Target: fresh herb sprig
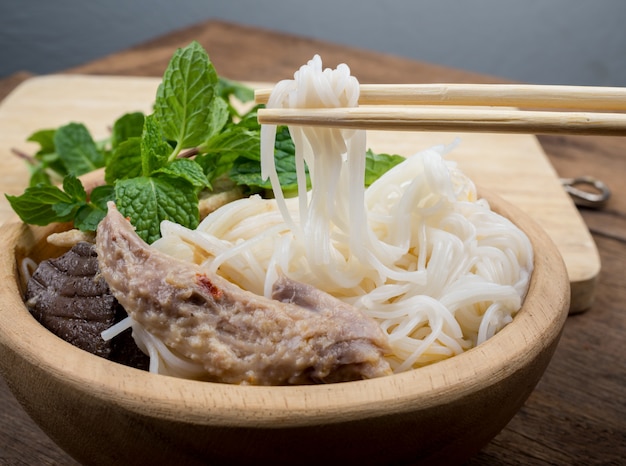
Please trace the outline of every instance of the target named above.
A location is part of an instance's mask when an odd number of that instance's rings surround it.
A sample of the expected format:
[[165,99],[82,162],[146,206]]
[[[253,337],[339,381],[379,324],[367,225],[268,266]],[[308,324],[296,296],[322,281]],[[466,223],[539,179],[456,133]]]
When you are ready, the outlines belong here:
[[[106,203],[112,199],[122,214],[129,218],[142,238],[150,243],[160,238],[160,223],[167,219],[193,229],[199,223],[198,194],[203,190],[211,190],[216,179],[225,176],[252,192],[270,192],[269,182],[260,177],[260,128],[256,116],[256,106],[241,115],[231,104],[231,96],[243,102],[253,99],[253,90],[237,83],[219,78],[205,50],[195,41],[186,47],[177,50],[170,61],[156,94],[153,114],[137,112],[125,114],[114,122],[110,138],[96,142],[83,124],[73,122],[56,129],[39,130],[30,136],[28,140],[39,143],[40,149],[30,161],[31,175],[29,186],[21,196],[6,196],[13,209],[26,223],[44,225],[54,222],[73,221],[76,228],[93,232],[106,213]],[[276,164],[283,191],[293,192],[296,187],[294,146],[286,126],[278,129],[275,149]],[[366,185],[370,183],[404,158],[399,156],[374,153],[369,149],[366,164]],[[78,177],[103,166],[105,185],[97,187],[87,194]]]
[[[113,199],[121,213],[129,218],[142,238],[150,243],[158,238],[160,222],[167,219],[192,228],[198,225],[198,192],[211,188],[211,183],[216,177],[228,172],[236,155],[259,151],[259,133],[235,122],[235,118],[244,120],[229,103],[230,94],[245,96],[246,92],[236,83],[220,80],[206,52],[196,41],[176,51],[165,72],[156,94],[153,114],[147,115],[137,112],[124,115],[114,123],[110,140],[96,143],[83,124],[71,123],[54,130],[39,131],[28,138],[41,146],[32,165],[31,184],[21,196],[6,196],[12,207],[25,222],[40,225],[56,222],[73,220],[76,227],[82,230],[94,230],[100,220],[106,213],[106,202]],[[105,186],[96,188],[88,197],[81,183],[76,177],[101,167],[105,169]],[[180,157],[189,148],[199,155],[194,159]],[[65,177],[61,188],[54,184],[59,177]]]

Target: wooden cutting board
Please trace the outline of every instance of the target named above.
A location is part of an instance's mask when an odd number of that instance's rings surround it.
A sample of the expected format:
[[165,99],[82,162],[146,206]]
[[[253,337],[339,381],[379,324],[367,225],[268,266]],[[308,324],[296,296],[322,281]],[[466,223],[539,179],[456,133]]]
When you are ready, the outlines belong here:
[[[441,133],[372,131],[368,135],[368,147],[380,152],[394,153],[407,156],[434,145],[458,143],[449,155],[476,184],[492,191],[524,210],[542,226],[556,243],[566,264],[572,289],[571,312],[579,312],[588,308],[591,304],[600,267],[600,259],[594,242],[583,220],[572,201],[563,189],[557,175],[535,137],[530,135],[471,133]],[[54,128],[72,121],[85,123],[96,139],[107,137],[112,122],[123,113],[134,111],[150,113],[159,78],[66,75],[50,75],[30,79],[21,84],[0,105],[0,186],[3,193],[22,194],[29,176],[26,165],[11,153],[11,148],[17,148],[27,153],[33,153],[37,145],[25,141],[34,131],[45,128]],[[0,200],[0,223],[13,214],[4,195]]]

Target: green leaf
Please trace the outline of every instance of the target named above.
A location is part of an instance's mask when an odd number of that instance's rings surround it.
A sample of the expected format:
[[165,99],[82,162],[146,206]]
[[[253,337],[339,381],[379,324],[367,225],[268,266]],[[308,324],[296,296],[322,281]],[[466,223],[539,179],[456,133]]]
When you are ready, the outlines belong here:
[[86,202],[87,196],[86,192],[83,186],[81,181],[73,175],[69,175],[64,178],[63,183],[63,188],[64,192],[70,196],[74,200],[79,201]]
[[40,148],[36,155],[39,156],[44,154],[53,153],[55,152],[54,136],[56,131],[55,129],[43,129],[35,132],[30,135],[26,140],[30,142],[35,142],[39,144]]
[[74,201],[68,202],[59,202],[51,206],[57,218],[62,218],[68,221],[72,219],[76,211],[80,206],[81,204]]
[[160,223],[164,220],[170,220],[192,229],[197,227],[199,218],[198,207],[198,199],[195,191],[189,183],[181,178],[168,176],[142,177],[118,180],[115,185],[116,206],[122,214],[130,219],[140,237],[150,244],[160,237]]
[[111,140],[111,147],[114,149],[123,142],[131,138],[137,137],[141,137],[144,124],[144,114],[141,112],[133,112],[131,113],[127,113],[123,115],[115,121],[112,129]]
[[260,133],[255,131],[249,131],[244,128],[240,128],[236,126],[232,126],[204,143],[200,150],[202,154],[196,157],[196,161],[201,165],[207,177],[211,182],[220,176],[230,171],[235,160],[239,157],[260,159]]
[[208,140],[219,133],[224,127],[228,121],[230,116],[229,112],[228,105],[224,99],[217,97],[212,100],[211,107],[211,118],[209,122],[208,130],[204,141]]
[[107,202],[115,199],[115,194],[113,186],[109,185],[95,187],[90,194],[90,202],[86,204],[81,205],[76,212],[74,220],[74,226],[82,231],[95,231],[100,221],[106,216],[107,210]]
[[102,219],[106,216],[107,210],[103,209],[87,204],[86,204],[79,207],[76,212],[74,220],[74,226],[82,231],[96,231],[98,225]]
[[[283,192],[291,192],[297,189],[297,180],[295,160],[295,146],[292,140],[289,132],[287,126],[279,126],[277,129],[274,156],[275,164],[277,173]],[[271,189],[271,184],[269,180],[265,180],[261,178],[260,156],[260,149],[256,152],[250,152],[236,159],[228,176],[239,185],[246,185],[250,187],[267,190]],[[308,177],[308,169],[305,167],[307,175],[307,188],[310,188],[310,181]]]
[[217,88],[219,95],[227,101],[231,95],[238,99],[240,102],[245,103],[254,100],[254,90],[248,86],[247,86],[236,81],[230,80],[220,77]]
[[[281,158],[290,156],[295,158],[295,145],[292,139],[287,126],[279,126],[276,131],[275,148],[275,156]],[[259,153],[259,160],[260,158],[260,151]]]
[[143,176],[148,176],[156,170],[164,166],[167,162],[169,157],[172,152],[172,147],[168,144],[163,135],[162,129],[155,115],[150,115],[145,118],[141,142],[141,168]]
[[94,141],[86,127],[82,124],[78,123],[70,123],[57,129],[54,136],[54,142],[57,153],[69,173],[78,176],[104,166],[104,155],[98,150]]
[[63,190],[70,199],[66,201],[60,201],[51,206],[53,210],[59,218],[71,218],[80,206],[86,203],[87,195],[85,190],[80,180],[72,175],[67,175],[63,181]]
[[90,196],[90,203],[106,211],[108,202],[115,200],[115,193],[113,185],[102,185],[96,187],[91,191]]
[[379,154],[374,152],[369,148],[366,153],[365,184],[367,187],[391,168],[405,160],[405,158],[399,155]]
[[42,129],[31,134],[27,139],[27,141],[39,144],[39,149],[34,155],[34,160],[27,165],[31,174],[29,181],[29,186],[34,186],[40,183],[49,184],[53,184],[51,176],[57,175],[61,180],[67,173],[67,169],[56,152],[54,141],[55,129]]
[[65,222],[72,218],[68,215],[60,215],[55,211],[54,206],[60,203],[72,203],[71,197],[56,186],[46,185],[38,185],[26,188],[22,195],[18,196],[5,195],[12,208],[25,223],[37,225],[46,225],[53,222]]
[[109,184],[113,184],[118,179],[131,178],[140,176],[142,171],[141,154],[141,138],[137,137],[132,137],[118,145],[113,151],[111,156],[108,160],[105,170],[105,181]]
[[44,166],[40,165],[35,166],[29,165],[30,177],[29,182],[29,186],[35,186],[40,184],[43,185],[53,185],[52,181]]
[[201,166],[196,161],[188,159],[178,159],[160,169],[155,173],[161,173],[169,175],[173,177],[179,177],[187,181],[196,188],[200,189],[206,187],[210,187],[210,184]]
[[[253,187],[264,189],[271,189],[271,184],[269,180],[262,179],[259,169],[260,169],[260,162],[241,157],[236,160],[228,176],[238,185]],[[281,183],[281,187],[283,187],[282,182]]]
[[251,131],[260,131],[260,125],[258,121],[258,109],[264,106],[262,105],[258,105],[250,109],[246,114],[241,115],[240,120],[237,124],[238,127],[247,129]]
[[87,203],[87,194],[80,180],[72,175],[67,175],[63,181],[63,190],[55,186],[49,185],[39,185],[27,188],[21,196],[6,196],[12,207],[24,222],[37,225],[45,225],[55,222],[64,222],[73,220],[76,227],[84,231],[95,231],[98,223],[106,213],[106,202],[114,198],[113,187],[109,185],[101,186],[94,188],[91,193],[91,200]]
[[[249,186],[267,190],[271,189],[271,184],[269,179],[263,179],[261,176],[260,161],[242,157],[237,159],[234,164],[229,176],[236,184]],[[281,188],[285,192],[292,192],[297,189],[297,179],[295,161],[295,156],[286,152],[275,151],[275,165]],[[310,183],[308,175],[308,170],[306,170],[307,176],[307,188],[310,188]]]
[[195,41],[185,47],[176,51],[169,64],[164,74],[162,83],[158,86],[155,104],[155,113],[162,126],[164,135],[168,140],[176,141],[178,150],[196,146],[206,139],[209,129],[211,116],[210,111],[218,79],[217,74],[205,50]]
[[[237,82],[228,80],[220,77],[217,88],[217,92],[227,105],[227,109],[231,120],[236,119],[241,119],[244,115],[248,113],[245,109],[248,106],[243,106],[243,113],[242,115],[241,105],[237,106],[233,105],[233,100],[237,100],[243,104],[254,100],[254,90],[247,86]],[[256,123],[257,127],[259,127],[258,121]]]
[[49,168],[58,174],[61,178],[69,173],[63,162],[59,156],[58,152],[49,152],[47,153],[39,153],[35,156],[41,163],[42,168]]
[[[33,179],[30,180],[29,185],[35,185],[38,183],[36,175],[37,168],[38,169],[45,173],[43,178],[39,178],[40,181],[49,184],[56,184],[62,181],[62,180],[68,173],[68,171],[60,158],[56,152],[39,154],[35,157],[39,160],[38,166],[29,166],[34,169],[32,172]],[[46,176],[49,180],[49,182],[45,181]]]

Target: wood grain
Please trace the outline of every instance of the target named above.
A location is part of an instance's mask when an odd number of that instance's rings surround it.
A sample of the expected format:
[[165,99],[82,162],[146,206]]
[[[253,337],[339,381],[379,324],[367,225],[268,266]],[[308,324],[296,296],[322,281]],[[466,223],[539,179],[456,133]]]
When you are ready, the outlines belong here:
[[[582,209],[581,213],[599,250],[602,267],[596,288],[596,301],[588,312],[568,317],[561,341],[546,373],[521,410],[498,436],[470,461],[469,465],[622,464],[626,454],[626,366],[624,356],[624,342],[626,338],[626,191],[626,140],[611,137],[540,136],[539,141],[559,176],[592,175],[606,182],[614,195],[603,210]],[[175,48],[197,40],[208,50],[220,73],[233,79],[248,79],[271,82],[291,76],[295,68],[318,52],[329,65],[349,61],[352,69],[365,82],[375,83],[396,82],[506,82],[498,78],[405,59],[240,25],[208,21],[70,70],[79,73],[160,77]],[[47,438],[22,409],[5,384],[0,381],[0,464],[77,464]],[[0,80],[0,93],[6,95],[17,83],[32,75],[24,73]]]

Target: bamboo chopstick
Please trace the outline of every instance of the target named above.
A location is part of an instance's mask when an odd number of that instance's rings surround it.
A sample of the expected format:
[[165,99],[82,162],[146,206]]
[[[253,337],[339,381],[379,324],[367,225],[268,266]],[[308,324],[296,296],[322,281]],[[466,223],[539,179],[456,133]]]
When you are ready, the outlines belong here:
[[535,134],[568,134],[626,136],[626,114],[506,110],[406,107],[352,107],[354,108],[305,109],[259,109],[258,120],[261,124],[312,126],[379,130],[414,130],[476,132],[522,133]]
[[[387,130],[417,130],[440,131],[599,135],[626,136],[626,114],[606,112],[626,110],[626,88],[615,88],[570,86],[436,84],[420,85],[361,85],[359,103],[363,107],[340,108],[258,109],[258,119],[261,124],[275,124]],[[271,90],[258,90],[254,96],[258,104],[266,101]],[[543,109],[567,109],[567,111],[523,110],[502,107],[527,107]]]
[[[543,85],[502,84],[360,84],[359,105],[413,105],[500,106],[541,109],[564,109],[614,111],[626,110],[626,88],[618,87]],[[255,102],[266,104],[273,89],[260,89],[255,91]]]

